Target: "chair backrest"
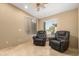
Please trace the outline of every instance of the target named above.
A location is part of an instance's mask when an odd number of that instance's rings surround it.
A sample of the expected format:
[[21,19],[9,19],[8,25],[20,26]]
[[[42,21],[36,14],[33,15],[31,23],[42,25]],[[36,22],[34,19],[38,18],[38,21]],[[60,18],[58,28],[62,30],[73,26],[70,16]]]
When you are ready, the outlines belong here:
[[69,40],[70,34],[70,32],[68,31],[57,31],[55,35],[56,38],[64,39]]
[[46,38],[46,31],[38,31],[37,34],[38,37],[41,38]]

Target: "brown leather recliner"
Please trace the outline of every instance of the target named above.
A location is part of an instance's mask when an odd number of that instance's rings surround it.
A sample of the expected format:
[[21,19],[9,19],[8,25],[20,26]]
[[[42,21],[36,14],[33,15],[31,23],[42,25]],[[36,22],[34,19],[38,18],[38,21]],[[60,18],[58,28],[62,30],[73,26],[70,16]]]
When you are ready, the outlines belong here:
[[46,35],[46,31],[40,30],[42,31],[38,31],[36,36],[33,36],[33,43],[36,45],[41,46],[45,46],[46,42],[46,38],[47,40]]
[[66,51],[69,46],[69,42],[70,32],[68,31],[57,31],[54,38],[49,38],[49,43],[50,47],[58,51],[62,52]]

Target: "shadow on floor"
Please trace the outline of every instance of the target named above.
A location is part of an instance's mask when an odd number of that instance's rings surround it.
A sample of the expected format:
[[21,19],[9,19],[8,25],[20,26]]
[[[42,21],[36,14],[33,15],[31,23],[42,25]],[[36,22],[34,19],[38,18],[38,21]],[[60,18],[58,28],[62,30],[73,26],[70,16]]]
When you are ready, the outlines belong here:
[[50,55],[53,56],[78,56],[78,50],[76,49],[70,49],[70,48],[66,51],[63,53],[62,53],[51,48],[50,49]]

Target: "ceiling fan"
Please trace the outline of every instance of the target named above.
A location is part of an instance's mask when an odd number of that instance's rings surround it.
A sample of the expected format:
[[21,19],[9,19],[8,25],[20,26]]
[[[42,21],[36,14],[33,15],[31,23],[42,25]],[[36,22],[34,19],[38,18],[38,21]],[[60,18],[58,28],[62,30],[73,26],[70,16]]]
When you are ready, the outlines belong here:
[[38,10],[39,12],[41,8],[46,8],[46,6],[45,5],[49,3],[36,3],[37,12]]

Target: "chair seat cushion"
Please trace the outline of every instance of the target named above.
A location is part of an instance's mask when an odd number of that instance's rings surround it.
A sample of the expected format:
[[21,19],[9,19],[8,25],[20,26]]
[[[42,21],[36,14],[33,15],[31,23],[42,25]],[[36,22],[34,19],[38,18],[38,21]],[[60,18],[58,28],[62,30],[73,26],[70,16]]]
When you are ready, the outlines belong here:
[[51,43],[53,46],[54,44],[58,46],[60,45],[60,41],[55,40],[51,40],[50,44]]

